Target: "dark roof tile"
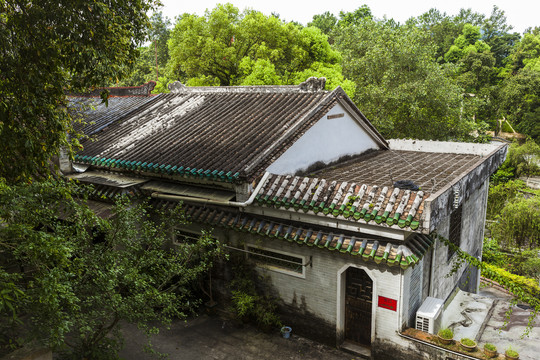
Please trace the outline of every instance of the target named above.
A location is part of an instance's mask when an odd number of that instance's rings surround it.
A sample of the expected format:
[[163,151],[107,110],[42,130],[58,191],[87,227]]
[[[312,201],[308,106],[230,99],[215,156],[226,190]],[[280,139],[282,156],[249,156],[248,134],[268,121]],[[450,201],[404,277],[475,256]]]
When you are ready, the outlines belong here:
[[[175,94],[162,94],[144,106],[132,109],[126,114],[112,114],[102,122],[107,126],[107,130],[97,133],[95,129],[89,129],[97,141],[83,141],[84,150],[76,155],[75,161],[103,167],[115,167],[132,170],[204,177],[232,181],[239,178],[251,180],[257,176],[282,154],[338,101],[351,102],[340,88],[331,92],[321,91],[258,91],[254,88],[249,91],[240,89],[213,91],[188,91]],[[376,136],[382,147],[387,146],[385,140],[375,131]],[[371,125],[366,121],[366,130],[373,132]],[[100,114],[90,114],[89,118],[99,118]]]

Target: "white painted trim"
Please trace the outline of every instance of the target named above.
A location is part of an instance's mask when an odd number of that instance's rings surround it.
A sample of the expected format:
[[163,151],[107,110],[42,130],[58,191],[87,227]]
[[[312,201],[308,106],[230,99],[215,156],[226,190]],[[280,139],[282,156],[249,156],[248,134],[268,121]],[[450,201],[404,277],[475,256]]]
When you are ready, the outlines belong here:
[[343,334],[345,337],[345,306],[346,270],[352,267],[364,270],[372,281],[372,296],[371,329],[370,342],[373,343],[375,339],[375,334],[377,303],[377,284],[376,279],[372,274],[372,270],[366,268],[350,262],[339,269],[337,275],[337,297],[336,306],[337,304],[336,313],[336,334]]

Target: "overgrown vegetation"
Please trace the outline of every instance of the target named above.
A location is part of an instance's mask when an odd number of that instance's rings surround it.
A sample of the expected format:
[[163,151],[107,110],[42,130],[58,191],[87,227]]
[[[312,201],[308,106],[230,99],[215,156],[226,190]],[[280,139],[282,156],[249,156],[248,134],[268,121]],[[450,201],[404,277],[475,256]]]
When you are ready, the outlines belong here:
[[0,228],[0,243],[2,292],[0,314],[2,347],[9,349],[15,342],[26,343],[32,340],[38,340],[64,354],[66,358],[115,359],[122,342],[120,322],[125,321],[137,324],[149,334],[158,330],[149,324],[154,320],[167,325],[174,318],[184,318],[198,305],[198,299],[191,290],[198,277],[212,267],[213,259],[221,253],[220,244],[205,232],[194,243],[184,244],[177,250],[167,247],[173,228],[186,223],[180,207],[166,213],[150,212],[146,203],[133,204],[126,199],[120,199],[112,210],[112,217],[108,219],[97,218],[85,205],[85,191],[62,181],[45,181],[26,185],[10,186],[0,181],[0,218],[3,224]]
[[232,310],[240,320],[252,322],[261,328],[269,330],[273,328],[278,328],[282,326],[281,321],[277,313],[277,299],[266,293],[267,289],[263,289],[262,284],[267,284],[268,280],[261,276],[245,258],[239,257],[235,257],[231,259],[233,274],[233,278],[229,285],[231,293]]

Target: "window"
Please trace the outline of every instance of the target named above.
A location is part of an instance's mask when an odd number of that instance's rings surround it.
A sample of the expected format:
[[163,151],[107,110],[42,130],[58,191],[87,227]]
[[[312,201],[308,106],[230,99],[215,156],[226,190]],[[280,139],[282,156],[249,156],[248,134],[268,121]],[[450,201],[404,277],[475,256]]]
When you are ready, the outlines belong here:
[[[460,205],[450,214],[450,221],[449,236],[448,238],[451,243],[459,247],[460,247],[461,243],[462,218],[462,205]],[[448,247],[448,254],[447,258],[448,260],[454,255],[455,251]]]
[[272,270],[296,276],[304,277],[304,257],[295,256],[273,250],[272,251],[265,249],[248,246],[249,257],[255,261],[258,266]]
[[198,239],[200,235],[200,234],[195,233],[182,230],[175,230],[174,233],[173,240],[173,244],[175,245],[188,244],[194,244]]

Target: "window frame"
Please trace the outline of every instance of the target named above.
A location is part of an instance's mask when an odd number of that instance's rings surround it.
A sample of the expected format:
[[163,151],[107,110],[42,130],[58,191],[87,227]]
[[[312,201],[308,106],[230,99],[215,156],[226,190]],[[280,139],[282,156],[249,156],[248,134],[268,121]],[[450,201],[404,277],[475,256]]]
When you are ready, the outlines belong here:
[[[257,267],[268,270],[300,278],[305,278],[306,260],[306,256],[294,254],[284,251],[253,245],[247,245],[246,249],[248,253],[248,257]],[[291,258],[295,258],[299,260],[298,266],[300,267],[301,271],[295,271],[289,268],[285,265],[274,264],[270,263],[270,258],[266,256],[272,256],[276,258],[280,258],[280,255]],[[257,254],[258,250],[260,252],[264,252],[267,254]],[[290,261],[287,259],[282,259],[281,260]],[[267,262],[263,259],[268,259],[269,261]],[[279,262],[280,260],[273,260]]]
[[[180,229],[176,228],[173,233],[172,240],[172,245],[175,246],[182,246],[186,244],[192,244],[197,241],[201,234],[194,231],[184,230],[186,229]],[[178,236],[180,233],[184,240],[185,239],[191,239],[194,241],[180,241],[178,240]]]
[[[448,235],[448,239],[450,242],[458,247],[461,247],[462,230],[463,216],[463,204],[460,204],[450,215],[449,230]],[[447,262],[451,259],[456,252],[457,251],[453,251],[448,245]]]

